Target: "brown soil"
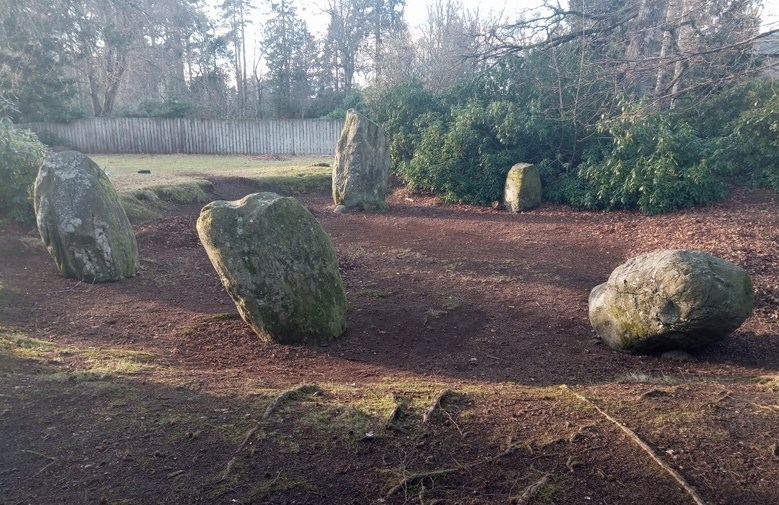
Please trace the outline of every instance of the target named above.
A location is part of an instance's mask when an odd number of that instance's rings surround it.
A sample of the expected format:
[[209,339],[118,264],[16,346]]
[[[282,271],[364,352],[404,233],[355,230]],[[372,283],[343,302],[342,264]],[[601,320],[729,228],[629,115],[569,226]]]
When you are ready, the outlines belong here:
[[[261,342],[238,317],[196,237],[197,206],[172,206],[163,217],[135,225],[143,261],[139,276],[116,284],[90,285],[61,278],[32,228],[7,227],[0,237],[0,320],[10,329],[53,345],[8,336],[0,354],[0,503],[247,503],[292,504],[442,503],[475,504],[506,503],[549,474],[527,503],[570,504],[693,504],[686,491],[618,428],[570,391],[581,393],[634,432],[712,504],[779,504],[779,221],[779,196],[760,190],[738,190],[722,205],[654,217],[625,212],[578,212],[555,204],[517,215],[486,208],[436,205],[435,200],[396,190],[388,213],[335,215],[324,192],[299,196],[334,240],[349,296],[349,330],[330,347],[287,347]],[[661,248],[699,248],[742,265],[753,275],[757,303],[753,316],[732,336],[692,360],[682,362],[616,353],[595,340],[587,318],[588,292],[629,256]],[[255,190],[246,180],[217,180],[214,186],[219,197],[233,199]],[[319,391],[294,394],[264,418],[265,409],[279,393],[302,384],[318,384]],[[444,387],[454,391],[425,423],[422,416]],[[387,423],[394,400],[402,405],[397,418]]]

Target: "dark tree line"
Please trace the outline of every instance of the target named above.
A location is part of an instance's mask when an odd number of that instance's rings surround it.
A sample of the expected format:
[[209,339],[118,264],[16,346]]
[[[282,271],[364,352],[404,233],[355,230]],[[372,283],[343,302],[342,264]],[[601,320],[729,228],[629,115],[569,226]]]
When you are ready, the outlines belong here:
[[[779,130],[779,99],[770,80],[758,78],[768,62],[756,52],[756,42],[775,33],[761,31],[758,0],[572,0],[564,4],[547,0],[545,7],[508,22],[486,23],[477,19],[471,30],[479,36],[467,38],[470,57],[445,67],[455,83],[438,87],[435,80],[409,81],[366,95],[366,109],[389,131],[393,168],[410,189],[433,192],[446,201],[487,204],[500,198],[508,169],[517,161],[536,163],[540,169],[546,199],[588,208],[638,208],[649,214],[718,201],[732,183],[766,185],[779,191],[779,150],[775,132]],[[420,41],[428,47],[443,47],[455,38],[438,36],[430,29]],[[444,27],[453,18],[445,8],[436,16]],[[425,68],[414,75],[423,78]]]
[[526,62],[511,76],[503,74],[508,87],[525,79],[521,72],[534,71],[551,98],[547,113],[576,125],[590,125],[624,99],[653,102],[657,107],[673,108],[685,103],[685,96],[703,96],[743,77],[758,66],[753,50],[759,27],[759,0],[573,0],[563,3],[546,1],[545,8],[513,20],[484,17],[464,9],[457,0],[431,0],[426,20],[412,32],[404,19],[405,0],[321,0],[316,7],[326,14],[327,26],[323,34],[313,34],[294,0],[222,0],[215,11],[207,9],[203,0],[0,0],[0,95],[16,120],[52,120],[88,116],[315,117],[336,113],[349,105],[357,104],[365,88],[383,89],[417,80],[436,94],[488,73],[513,58]]
[[403,14],[404,0],[331,0],[322,6],[330,17],[327,33],[317,40],[299,14],[294,0],[225,0],[219,5],[218,16],[208,17],[204,0],[56,0],[0,0],[0,90],[5,102],[13,103],[17,120],[52,120],[83,116],[142,115],[228,117],[302,117],[327,113],[355,92],[355,77],[376,72],[385,40],[404,30]]
[[[388,132],[393,170],[410,189],[433,192],[446,201],[486,204],[499,199],[508,169],[519,160],[539,165],[546,199],[586,208],[637,208],[649,214],[718,201],[733,183],[764,185],[779,191],[779,97],[771,81],[758,78],[769,61],[755,49],[776,31],[760,31],[760,0],[549,0],[541,8],[510,19],[484,16],[464,9],[458,0],[431,0],[424,23],[410,31],[403,17],[405,0],[319,0],[327,23],[323,34],[313,34],[295,0],[223,0],[216,14],[207,15],[203,0],[57,0],[0,0],[0,116],[24,121],[119,115],[260,118],[342,117],[345,107],[359,107]],[[11,122],[2,118],[0,125],[12,132]]]

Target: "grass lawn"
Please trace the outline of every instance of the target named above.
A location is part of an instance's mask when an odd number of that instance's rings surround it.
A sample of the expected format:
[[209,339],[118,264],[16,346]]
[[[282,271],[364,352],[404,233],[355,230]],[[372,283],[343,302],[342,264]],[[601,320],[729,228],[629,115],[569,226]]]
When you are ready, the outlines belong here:
[[[133,155],[129,154],[113,155],[95,154],[89,156],[108,173],[117,191],[124,193],[159,186],[169,186],[206,180],[212,177],[242,177],[272,184],[280,182],[284,179],[328,179],[332,169],[328,166],[314,166],[318,164],[332,164],[333,156],[310,157],[306,156],[284,157],[280,160],[267,160],[260,156],[236,155]],[[151,174],[139,174],[138,170],[149,170]]]
[[313,190],[326,189],[331,185],[332,157],[289,156],[278,160],[268,159],[262,156],[214,155],[134,155],[128,154],[106,155],[89,155],[108,175],[119,194],[123,206],[132,223],[158,216],[166,202],[177,203],[204,203],[213,199],[209,196],[213,189],[210,180],[220,177],[239,177],[255,181],[259,190],[269,190],[286,194],[295,194]]

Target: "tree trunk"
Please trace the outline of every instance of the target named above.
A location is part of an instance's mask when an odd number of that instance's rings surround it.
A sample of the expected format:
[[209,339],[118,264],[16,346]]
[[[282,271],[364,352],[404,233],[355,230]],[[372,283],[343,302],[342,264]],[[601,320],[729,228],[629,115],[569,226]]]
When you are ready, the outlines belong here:
[[99,86],[95,74],[93,65],[90,61],[88,64],[88,75],[90,95],[93,111],[95,117],[103,117],[103,109],[100,95]]
[[629,84],[633,87],[637,98],[642,98],[648,94],[654,89],[657,82],[657,75],[653,70],[642,65],[643,60],[659,56],[663,46],[663,30],[670,0],[640,0],[639,12],[636,26],[626,52],[626,58],[629,62],[630,69],[628,74]]
[[113,77],[107,87],[105,94],[105,98],[103,108],[103,115],[111,115],[113,112],[114,106],[121,84],[126,67],[127,58],[126,54],[121,54]]

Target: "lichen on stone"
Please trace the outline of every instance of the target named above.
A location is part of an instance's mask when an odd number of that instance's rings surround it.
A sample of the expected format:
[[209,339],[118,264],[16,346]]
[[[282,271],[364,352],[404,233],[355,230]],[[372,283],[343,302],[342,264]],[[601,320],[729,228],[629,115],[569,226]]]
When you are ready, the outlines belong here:
[[743,269],[724,260],[700,251],[672,250],[649,253],[632,259],[615,269],[607,282],[593,289],[589,301],[590,320],[598,335],[609,345],[620,350],[645,353],[675,349],[698,350],[724,337],[740,326],[752,311],[754,296],[751,281]]
[[384,133],[379,126],[361,114],[353,110],[348,110],[346,116],[345,123],[337,145],[332,174],[332,194],[339,213],[351,210],[386,211],[385,194],[388,182],[390,161],[388,142]]
[[197,224],[198,233],[207,253],[227,290],[243,318],[262,339],[279,343],[306,343],[325,344],[340,336],[345,329],[346,296],[332,243],[316,220],[296,199],[269,193],[257,193],[234,202],[220,201],[210,203],[203,208]]
[[503,203],[506,209],[511,212],[519,212],[531,209],[537,207],[541,203],[542,195],[540,176],[537,168],[533,165],[525,163],[518,163],[511,168],[507,175],[504,190],[504,198]]
[[71,151],[52,155],[46,160],[40,170],[34,186],[34,198],[37,225],[43,241],[61,272],[67,277],[93,282],[110,282],[134,276],[138,269],[138,251],[136,239],[116,192],[104,172],[88,157],[80,153]]

